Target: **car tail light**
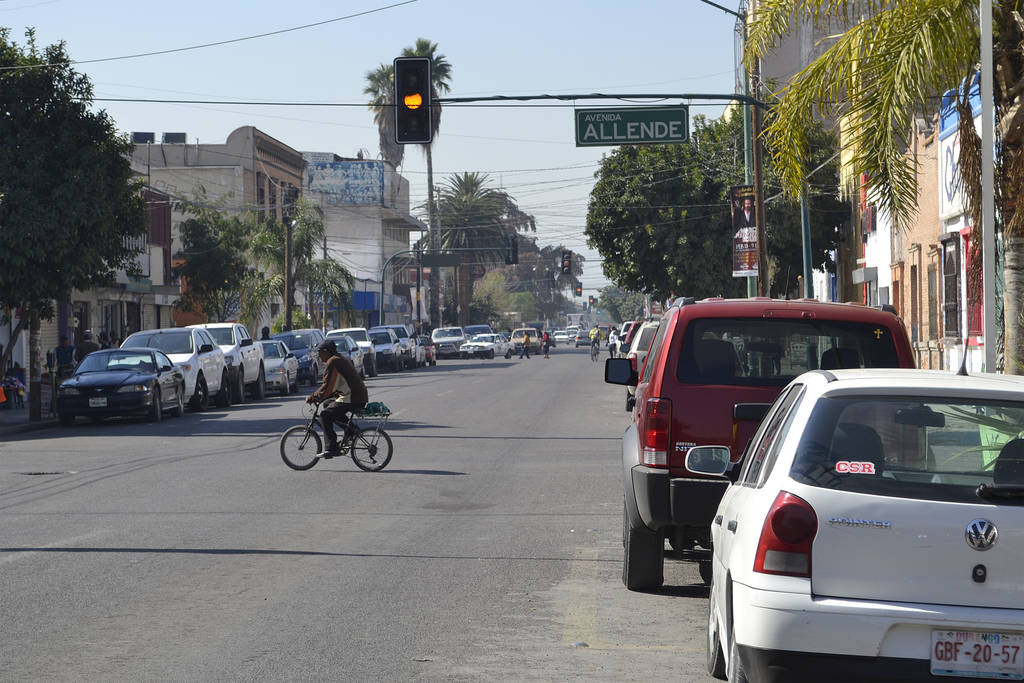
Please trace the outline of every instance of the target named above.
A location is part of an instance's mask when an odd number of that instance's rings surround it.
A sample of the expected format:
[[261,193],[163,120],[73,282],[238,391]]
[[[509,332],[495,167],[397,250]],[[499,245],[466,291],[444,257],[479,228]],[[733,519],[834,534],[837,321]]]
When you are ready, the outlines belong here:
[[755,557],[754,571],[761,573],[802,577],[811,577],[811,555],[812,543],[817,531],[817,517],[812,507],[803,499],[790,493],[783,491],[778,494],[764,522]]
[[634,351],[627,354],[627,357],[630,361],[633,372],[637,372],[637,355]]
[[646,402],[641,460],[641,464],[657,467],[667,467],[670,439],[672,412],[670,399],[651,398]]

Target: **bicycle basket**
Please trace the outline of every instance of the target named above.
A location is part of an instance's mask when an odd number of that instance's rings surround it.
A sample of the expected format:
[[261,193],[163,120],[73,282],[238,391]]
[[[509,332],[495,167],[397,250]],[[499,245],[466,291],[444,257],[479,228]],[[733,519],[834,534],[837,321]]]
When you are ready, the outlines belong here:
[[356,415],[360,417],[381,417],[390,415],[391,413],[390,409],[382,402],[370,402]]

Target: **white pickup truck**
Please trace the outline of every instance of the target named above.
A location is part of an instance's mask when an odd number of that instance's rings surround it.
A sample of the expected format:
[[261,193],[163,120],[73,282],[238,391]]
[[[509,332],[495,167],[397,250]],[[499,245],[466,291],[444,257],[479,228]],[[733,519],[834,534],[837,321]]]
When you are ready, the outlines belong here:
[[192,326],[206,329],[223,352],[227,367],[232,403],[244,403],[246,387],[254,400],[262,400],[266,393],[266,383],[264,363],[264,354],[262,345],[255,343],[245,326],[239,323],[210,323]]

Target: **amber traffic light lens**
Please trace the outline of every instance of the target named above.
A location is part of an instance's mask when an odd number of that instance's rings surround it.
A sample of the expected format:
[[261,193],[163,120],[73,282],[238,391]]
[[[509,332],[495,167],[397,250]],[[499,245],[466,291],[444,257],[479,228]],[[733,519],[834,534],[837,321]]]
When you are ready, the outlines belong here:
[[423,101],[422,95],[419,93],[413,93],[404,96],[404,105],[408,108],[413,110],[418,109],[422,105]]

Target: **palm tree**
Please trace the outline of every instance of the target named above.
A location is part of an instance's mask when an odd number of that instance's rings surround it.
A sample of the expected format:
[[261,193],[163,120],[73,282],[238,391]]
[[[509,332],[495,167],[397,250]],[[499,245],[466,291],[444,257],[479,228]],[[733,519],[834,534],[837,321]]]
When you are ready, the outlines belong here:
[[462,251],[462,264],[457,269],[457,296],[461,324],[468,314],[471,295],[469,278],[470,266],[476,264],[487,265],[502,262],[507,236],[524,229],[536,229],[533,217],[521,211],[513,198],[504,191],[488,186],[488,175],[474,172],[451,175],[440,189],[437,210],[440,221],[439,240],[441,249],[474,249],[480,251]]
[[[801,161],[808,154],[808,122],[816,112],[842,121],[845,146],[850,149],[849,170],[857,176],[865,174],[879,206],[891,216],[897,230],[907,225],[917,210],[916,160],[905,154],[913,117],[938,95],[966,79],[971,82],[980,69],[978,3],[974,0],[919,0],[915,2],[867,3],[874,12],[841,34],[782,90],[772,121],[765,129],[765,141],[786,190],[796,196],[806,171]],[[1017,21],[1024,2],[996,0],[993,4],[995,108],[998,124],[996,188],[982,188],[979,170],[982,151],[965,91],[960,99],[960,161],[968,209],[978,232],[983,192],[996,192],[997,212],[1005,238],[1005,347],[1008,359],[1024,360],[1024,344],[1020,316],[1024,292],[1024,202],[1015,202],[1017,192],[1024,186],[1024,161],[1021,118],[1024,114],[1024,29]],[[749,67],[777,46],[788,32],[794,18],[805,17],[822,29],[865,11],[861,0],[808,0],[798,5],[791,0],[761,0],[750,24],[744,57]],[[1006,370],[1021,373],[1024,367],[1007,361]],[[980,250],[982,240],[978,234],[971,242]],[[986,343],[998,343],[995,334]]]
[[396,168],[401,165],[404,157],[404,145],[396,143],[395,132],[394,97],[394,69],[393,64],[381,64],[377,69],[367,72],[366,77],[367,84],[363,93],[370,96],[369,108],[374,116],[374,122],[378,126],[380,151],[382,157]]
[[[307,301],[312,302],[313,292],[320,293],[326,301],[337,301],[343,307],[351,305],[350,294],[354,281],[350,271],[332,259],[315,257],[323,244],[326,235],[322,209],[307,200],[299,199],[290,217],[294,222],[292,229],[292,290],[304,287],[307,291]],[[243,299],[242,314],[247,320],[254,321],[266,312],[272,299],[279,296],[286,301],[284,271],[286,226],[278,221],[265,221],[253,237],[250,249],[251,259],[257,266],[247,286]]]

